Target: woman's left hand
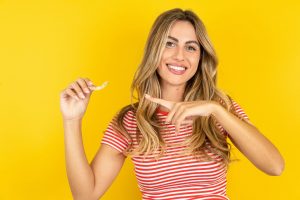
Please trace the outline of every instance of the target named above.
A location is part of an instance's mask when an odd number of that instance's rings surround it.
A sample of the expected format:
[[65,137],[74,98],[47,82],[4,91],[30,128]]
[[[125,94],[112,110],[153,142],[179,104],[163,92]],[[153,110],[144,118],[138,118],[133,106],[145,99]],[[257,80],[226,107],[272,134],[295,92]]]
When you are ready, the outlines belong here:
[[175,124],[175,131],[178,132],[181,125],[185,118],[190,118],[194,116],[208,116],[212,114],[215,111],[218,104],[216,102],[212,101],[200,101],[178,102],[174,102],[152,97],[146,93],[145,98],[147,99],[162,106],[163,106],[169,110],[170,110],[166,119],[166,122],[170,122],[171,120],[171,124]]

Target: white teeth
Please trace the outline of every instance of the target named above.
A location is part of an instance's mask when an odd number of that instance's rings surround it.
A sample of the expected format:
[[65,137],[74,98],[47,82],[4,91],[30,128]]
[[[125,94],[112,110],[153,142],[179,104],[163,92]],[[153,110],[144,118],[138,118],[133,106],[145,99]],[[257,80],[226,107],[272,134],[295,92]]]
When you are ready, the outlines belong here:
[[170,64],[166,65],[170,68],[181,71],[185,70],[185,67],[178,66],[168,65]]

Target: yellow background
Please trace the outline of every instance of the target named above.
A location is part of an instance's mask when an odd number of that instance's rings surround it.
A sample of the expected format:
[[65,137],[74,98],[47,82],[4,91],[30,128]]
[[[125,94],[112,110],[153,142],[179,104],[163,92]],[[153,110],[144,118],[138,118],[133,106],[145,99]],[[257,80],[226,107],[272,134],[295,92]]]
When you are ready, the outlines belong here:
[[[218,80],[218,86],[230,94],[244,109],[252,121],[278,148],[284,156],[286,163],[285,171],[278,177],[269,176],[258,170],[238,151],[234,149],[234,155],[242,160],[231,165],[228,176],[228,196],[233,200],[254,200],[258,199],[287,200],[300,199],[299,182],[299,164],[298,153],[300,122],[300,83],[299,79],[300,71],[300,2],[287,0],[283,1],[248,1],[230,0],[218,1],[206,0],[184,1],[117,1],[113,0],[105,1],[7,1],[1,0],[0,5],[0,89],[1,93],[0,106],[1,120],[0,133],[0,199],[8,200],[15,199],[43,199],[47,200],[60,199],[72,199],[65,170],[64,143],[62,120],[59,108],[59,92],[79,77],[88,77],[98,85],[107,80],[109,84],[106,89],[93,93],[88,109],[83,121],[83,137],[86,154],[90,162],[99,147],[103,132],[116,111],[130,103],[129,90],[133,75],[141,59],[147,35],[154,20],[161,12],[176,7],[194,10],[205,23],[220,60]],[[127,160],[121,173],[102,199],[106,200],[117,199],[141,199],[130,158]]]

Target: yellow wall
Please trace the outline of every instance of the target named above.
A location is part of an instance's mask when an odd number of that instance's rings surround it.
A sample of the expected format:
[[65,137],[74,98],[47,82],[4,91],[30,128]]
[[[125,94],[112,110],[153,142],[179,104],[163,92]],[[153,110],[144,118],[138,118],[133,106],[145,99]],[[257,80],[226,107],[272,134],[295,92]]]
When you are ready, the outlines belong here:
[[[220,59],[218,85],[230,94],[243,107],[253,123],[280,149],[286,161],[285,172],[279,177],[271,177],[258,170],[238,151],[234,150],[235,157],[242,160],[231,165],[228,176],[228,195],[233,200],[261,199],[284,200],[300,199],[300,193],[298,188],[299,172],[298,150],[300,123],[300,83],[299,79],[300,71],[300,4],[289,0],[281,1],[266,1],[256,0],[247,2],[238,0],[226,1],[199,0],[191,1],[134,1],[130,0],[122,1],[56,1],[0,1],[0,88],[1,94],[0,105],[0,156],[1,160],[0,171],[0,199],[72,199],[65,171],[64,144],[62,120],[59,108],[59,92],[78,77],[88,77],[98,85],[107,80],[109,84],[105,90],[94,92],[83,122],[83,136],[86,153],[90,162],[99,147],[103,132],[116,111],[129,103],[129,89],[133,75],[141,58],[148,31],[158,14],[173,7],[191,8],[203,19]],[[133,171],[133,166],[128,158],[120,174],[103,199],[141,199]]]

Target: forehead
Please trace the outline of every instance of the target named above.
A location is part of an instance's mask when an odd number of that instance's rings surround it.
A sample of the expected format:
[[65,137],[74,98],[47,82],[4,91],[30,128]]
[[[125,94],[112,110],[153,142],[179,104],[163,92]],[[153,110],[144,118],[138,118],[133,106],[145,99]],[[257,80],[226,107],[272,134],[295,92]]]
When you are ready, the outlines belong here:
[[197,42],[197,39],[194,27],[189,21],[176,21],[172,26],[168,35],[179,39],[179,41],[196,40]]

